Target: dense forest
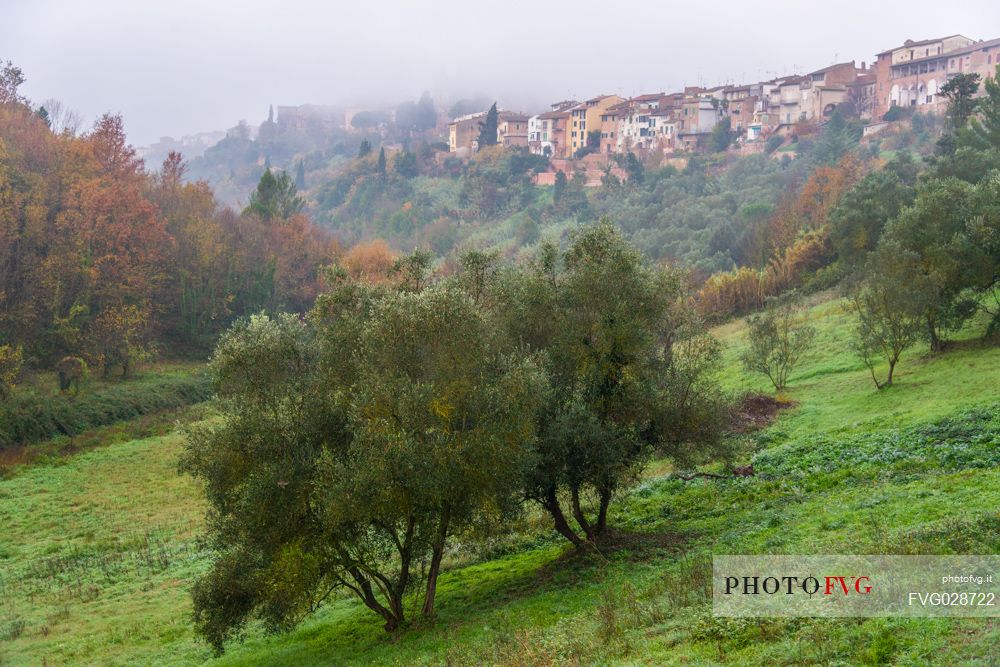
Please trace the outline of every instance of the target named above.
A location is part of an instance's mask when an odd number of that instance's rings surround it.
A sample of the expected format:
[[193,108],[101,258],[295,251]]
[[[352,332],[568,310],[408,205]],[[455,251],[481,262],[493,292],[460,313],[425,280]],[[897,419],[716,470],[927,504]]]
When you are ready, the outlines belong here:
[[[18,69],[8,64],[0,78],[0,334],[7,364],[15,358],[33,367],[48,368],[70,357],[104,373],[128,374],[135,365],[159,351],[170,354],[206,354],[217,335],[237,317],[264,309],[304,310],[310,306],[318,290],[321,266],[331,261],[338,247],[329,234],[314,227],[300,210],[294,190],[280,188],[281,179],[267,177],[242,213],[219,206],[206,184],[186,181],[183,158],[174,153],[154,171],[149,171],[127,143],[120,116],[104,115],[87,133],[54,132],[43,109],[34,109],[17,92],[23,77]],[[278,206],[274,199],[292,199]]]

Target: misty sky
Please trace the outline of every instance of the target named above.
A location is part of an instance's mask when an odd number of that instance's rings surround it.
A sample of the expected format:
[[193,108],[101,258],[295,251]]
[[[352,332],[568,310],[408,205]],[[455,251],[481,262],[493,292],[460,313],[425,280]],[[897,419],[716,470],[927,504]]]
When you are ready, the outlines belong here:
[[440,102],[480,91],[498,99],[501,107],[534,111],[550,101],[614,92],[625,95],[674,89],[680,86],[758,80],[779,74],[817,69],[838,60],[872,61],[874,53],[897,45],[907,38],[921,39],[957,33],[976,39],[1000,38],[1000,0],[882,2],[875,0],[737,2],[591,1],[508,0],[503,2],[416,0],[339,2],[182,0],[85,1],[0,0],[0,60],[13,60],[28,77],[22,92],[35,102],[54,97],[82,114],[88,124],[104,110],[123,113],[131,141],[141,146],[159,138],[230,127],[242,118],[256,124],[265,118],[269,104],[396,102],[429,90]]

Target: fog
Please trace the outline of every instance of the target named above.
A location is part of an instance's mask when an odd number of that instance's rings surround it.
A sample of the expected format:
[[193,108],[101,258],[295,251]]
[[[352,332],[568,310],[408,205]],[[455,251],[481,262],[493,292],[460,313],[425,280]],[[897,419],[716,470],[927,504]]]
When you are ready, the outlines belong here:
[[131,141],[142,146],[156,139],[230,127],[242,118],[256,124],[266,117],[268,105],[394,103],[429,90],[439,103],[480,92],[499,100],[502,107],[532,111],[552,101],[614,92],[626,95],[729,82],[758,80],[779,74],[816,69],[840,60],[872,61],[874,54],[905,41],[959,33],[978,40],[1000,37],[1000,1],[976,0],[945,4],[921,0],[899,3],[845,0],[824,6],[800,1],[675,3],[641,0],[622,2],[511,0],[506,2],[404,1],[329,2],[180,0],[164,1],[0,1],[0,57],[21,66],[27,78],[22,92],[36,102],[54,97],[80,112],[88,124],[103,111],[123,113]]

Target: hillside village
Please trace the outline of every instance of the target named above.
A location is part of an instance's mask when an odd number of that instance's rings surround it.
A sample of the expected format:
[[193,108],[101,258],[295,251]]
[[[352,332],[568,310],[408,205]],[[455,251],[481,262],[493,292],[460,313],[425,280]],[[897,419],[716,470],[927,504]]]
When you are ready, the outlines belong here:
[[[921,112],[942,114],[948,105],[938,91],[952,75],[976,72],[983,80],[991,76],[1000,60],[1000,39],[976,41],[960,34],[918,41],[910,40],[876,55],[872,65],[850,61],[832,65],[801,75],[791,75],[760,82],[717,86],[712,88],[686,87],[681,92],[644,94],[626,99],[614,94],[600,95],[584,101],[566,100],[553,103],[548,111],[533,115],[504,111],[499,114],[497,142],[502,145],[527,147],[533,153],[558,158],[582,157],[585,153],[616,154],[661,152],[665,154],[705,150],[712,133],[720,123],[729,123],[736,150],[745,153],[762,152],[769,137],[791,137],[802,124],[821,125],[836,109],[846,107],[850,114],[869,122],[866,134],[876,133],[885,126],[884,116],[894,107],[915,108]],[[455,118],[449,125],[449,151],[465,156],[478,150],[478,129],[486,111]]]
[[[943,114],[948,103],[940,94],[941,87],[955,74],[976,73],[983,79],[992,76],[1000,57],[1000,39],[977,41],[959,34],[931,39],[906,41],[902,45],[877,53],[872,64],[852,61],[835,64],[801,75],[797,74],[759,82],[702,88],[689,85],[682,92],[644,94],[626,99],[617,95],[600,95],[584,101],[566,100],[553,103],[548,111],[532,115],[505,111],[500,112],[496,141],[505,146],[525,146],[534,154],[560,158],[583,157],[590,152],[605,155],[661,152],[665,154],[706,150],[710,136],[720,123],[728,123],[733,137],[733,149],[743,153],[762,152],[769,137],[792,137],[802,125],[822,125],[837,108],[847,108],[850,114],[868,122],[865,136],[881,131],[887,124],[883,117],[894,107],[913,108],[925,113]],[[449,149],[454,153],[465,156],[478,150],[478,128],[486,111],[454,119],[449,125]]]
[[[699,153],[766,154],[776,158],[797,157],[798,140],[821,130],[836,109],[843,118],[861,121],[865,139],[880,135],[916,113],[943,117],[949,101],[940,92],[948,80],[957,74],[977,74],[982,81],[993,76],[1000,59],[1000,38],[977,40],[958,34],[930,39],[910,40],[876,54],[872,60],[840,62],[808,72],[756,82],[705,87],[687,86],[681,91],[648,93],[627,97],[609,92],[582,101],[566,98],[539,110],[511,110],[498,101],[496,144],[521,149],[549,160],[546,168],[531,175],[535,185],[553,185],[559,172],[569,177],[581,173],[585,187],[599,187],[607,174],[622,182],[630,177],[621,160],[631,153],[642,163],[651,159],[682,168],[690,156]],[[220,200],[236,206],[266,166],[293,172],[304,162],[306,174],[299,184],[310,186],[331,178],[323,171],[334,156],[353,157],[364,139],[391,156],[421,143],[431,150],[438,169],[448,170],[478,152],[481,128],[492,100],[477,98],[452,100],[451,106],[438,103],[425,93],[418,101],[396,105],[352,106],[312,104],[273,106],[260,126],[243,121],[223,134],[225,138],[210,146],[223,133],[205,133],[176,140],[168,136],[138,151],[150,166],[162,163],[172,151],[180,151],[191,163],[189,178],[208,180]]]

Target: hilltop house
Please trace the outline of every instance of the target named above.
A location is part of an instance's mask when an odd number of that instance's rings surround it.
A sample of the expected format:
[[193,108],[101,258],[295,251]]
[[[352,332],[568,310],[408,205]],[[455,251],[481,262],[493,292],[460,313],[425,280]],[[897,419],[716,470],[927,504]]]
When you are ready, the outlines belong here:
[[616,95],[602,95],[590,99],[569,109],[571,116],[571,124],[569,128],[570,135],[567,141],[567,156],[571,156],[588,145],[588,133],[593,132],[602,132],[602,117],[609,108],[621,102],[622,98]]
[[933,113],[943,113],[947,107],[947,100],[940,96],[940,89],[952,76],[962,73],[978,73],[983,78],[993,76],[1000,53],[1000,39],[976,42],[961,35],[952,35],[947,37],[918,41],[908,40],[901,46],[876,55],[876,86],[875,115],[879,118],[893,106],[914,107]]
[[497,138],[497,144],[504,146],[513,146],[528,147],[528,119],[527,115],[505,111],[498,114]]
[[484,111],[457,117],[449,125],[449,152],[457,153],[464,158],[470,155],[478,149],[478,140],[480,132],[480,126],[488,112]]
[[565,100],[550,105],[550,111],[534,117],[535,132],[538,139],[529,139],[529,149],[532,153],[540,155],[560,156],[564,154],[567,141],[567,128],[570,118],[570,109],[578,105],[576,101]]

